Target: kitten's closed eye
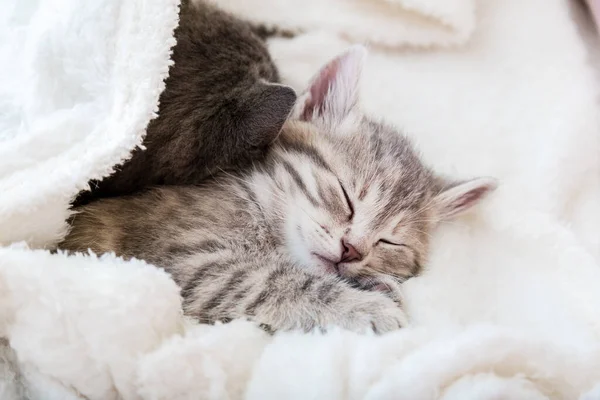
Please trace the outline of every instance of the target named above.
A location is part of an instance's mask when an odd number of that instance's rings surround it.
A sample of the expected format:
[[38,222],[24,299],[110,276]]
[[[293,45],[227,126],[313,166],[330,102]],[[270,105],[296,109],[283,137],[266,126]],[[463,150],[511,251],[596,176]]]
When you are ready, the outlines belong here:
[[354,215],[354,209],[352,201],[351,201],[347,192],[342,183],[340,181],[340,186],[342,190],[345,200],[350,211],[348,218],[348,221],[351,221],[353,219]]
[[385,244],[393,246],[398,246],[407,247],[405,244],[401,243],[394,242],[386,239],[379,239],[377,243],[378,244]]

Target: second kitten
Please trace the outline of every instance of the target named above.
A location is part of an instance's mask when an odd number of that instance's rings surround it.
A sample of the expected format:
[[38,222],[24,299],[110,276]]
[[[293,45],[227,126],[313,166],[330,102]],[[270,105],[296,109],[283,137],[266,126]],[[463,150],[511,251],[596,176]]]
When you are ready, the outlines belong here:
[[292,109],[296,98],[294,90],[278,83],[279,75],[263,40],[252,25],[203,2],[192,3],[185,0],[181,4],[179,25],[175,32],[176,44],[173,49],[172,59],[174,63],[170,69],[164,92],[160,96],[158,117],[149,123],[143,144],[145,150],[135,149],[130,159],[116,169],[114,173],[103,180],[90,182],[91,190],[80,194],[74,205],[82,205],[95,198],[116,196],[133,193],[154,185],[196,184],[222,170],[236,170],[246,168],[253,162],[262,159],[268,146],[275,140]]

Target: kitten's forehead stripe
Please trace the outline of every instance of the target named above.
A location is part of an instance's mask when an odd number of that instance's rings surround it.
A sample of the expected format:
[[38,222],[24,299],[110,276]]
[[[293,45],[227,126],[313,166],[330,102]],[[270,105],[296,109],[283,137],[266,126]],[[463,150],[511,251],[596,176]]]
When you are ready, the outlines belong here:
[[330,193],[326,193],[326,189],[327,189],[324,184],[324,183],[319,181],[317,185],[318,194],[322,201],[325,207],[325,208],[329,210],[333,208],[332,199]]
[[309,191],[301,177],[300,173],[294,168],[290,162],[283,160],[282,164],[294,181],[296,185],[310,202],[312,204],[316,207],[318,207],[319,203]]
[[332,170],[319,151],[314,147],[306,143],[299,141],[293,141],[289,139],[282,135],[281,141],[282,147],[288,151],[295,152],[302,154],[308,157],[310,160],[323,169],[329,172],[333,171]]
[[324,207],[334,216],[341,215],[345,215],[346,213],[344,204],[340,194],[337,188],[330,185],[322,181],[318,182],[318,192],[323,202]]

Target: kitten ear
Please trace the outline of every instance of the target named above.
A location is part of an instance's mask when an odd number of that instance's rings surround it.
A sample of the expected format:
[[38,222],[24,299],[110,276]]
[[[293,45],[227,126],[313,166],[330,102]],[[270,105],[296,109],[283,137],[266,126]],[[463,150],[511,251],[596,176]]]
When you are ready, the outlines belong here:
[[326,64],[313,79],[309,87],[301,96],[294,111],[294,116],[300,120],[309,121],[323,121],[327,123],[334,123],[343,121],[358,105],[359,99],[359,90],[362,70],[367,53],[365,46],[356,45]]
[[296,92],[290,87],[276,83],[262,82],[245,94],[247,99],[244,103],[243,107],[240,107],[242,117],[237,119],[236,128],[242,135],[241,137],[250,145],[260,147],[266,146],[275,140],[285,122],[291,114],[297,99]]
[[456,183],[440,183],[440,192],[436,195],[435,199],[440,215],[440,219],[446,219],[454,217],[468,210],[477,204],[487,195],[496,189],[497,185],[497,180],[493,178],[488,178],[482,177]]
[[237,129],[242,132],[246,141],[251,145],[261,147],[269,144],[277,137],[285,122],[292,112],[297,96],[293,89],[284,85],[273,83],[263,82],[248,93],[249,98],[244,107],[243,117],[238,119]]

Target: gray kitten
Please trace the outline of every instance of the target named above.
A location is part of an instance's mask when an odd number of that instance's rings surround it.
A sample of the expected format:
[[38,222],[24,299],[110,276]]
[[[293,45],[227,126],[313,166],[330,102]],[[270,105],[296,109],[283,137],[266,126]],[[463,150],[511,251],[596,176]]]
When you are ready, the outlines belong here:
[[76,251],[113,252],[121,256],[141,258],[167,270],[182,289],[185,312],[203,322],[242,317],[248,317],[277,329],[325,327],[332,324],[358,331],[373,328],[377,333],[399,328],[407,321],[400,306],[399,283],[419,273],[428,253],[429,234],[438,222],[468,209],[495,187],[495,180],[483,178],[453,184],[439,178],[422,163],[405,137],[392,127],[369,119],[360,112],[358,92],[360,74],[366,52],[363,47],[355,47],[325,65],[299,100],[292,118],[270,150],[265,161],[246,173],[224,174],[198,187],[158,188],[137,196],[103,200],[79,209],[72,221],[72,230],[59,248]]
[[246,167],[263,157],[267,148],[277,137],[296,100],[294,89],[273,82],[279,81],[279,75],[263,40],[269,33],[203,2],[192,3],[185,0],[181,4],[179,25],[175,32],[176,44],[173,49],[172,59],[174,63],[165,82],[165,89],[161,95],[158,117],[149,123],[143,145],[146,150],[136,149],[130,159],[104,180],[90,182],[91,192],[82,192],[74,204],[81,205],[95,198],[129,194],[154,185],[195,184],[221,170],[234,170]]

